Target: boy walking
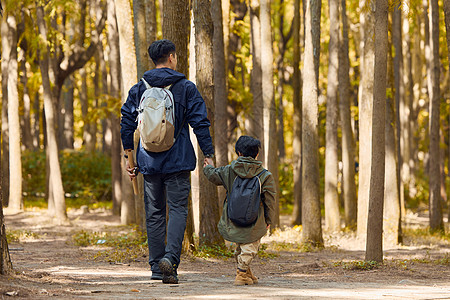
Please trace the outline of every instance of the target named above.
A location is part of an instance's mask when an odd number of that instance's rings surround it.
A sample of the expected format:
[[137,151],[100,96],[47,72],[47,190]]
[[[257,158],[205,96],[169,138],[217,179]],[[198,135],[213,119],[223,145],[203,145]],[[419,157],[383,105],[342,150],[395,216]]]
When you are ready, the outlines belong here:
[[260,240],[266,233],[271,224],[274,217],[276,201],[275,198],[276,191],[275,184],[272,174],[264,169],[261,161],[256,160],[262,143],[259,140],[249,136],[241,136],[237,141],[235,147],[236,154],[240,156],[229,165],[215,168],[212,159],[206,157],[203,171],[206,177],[212,182],[217,185],[223,185],[227,191],[227,195],[230,195],[234,180],[237,176],[244,178],[252,178],[259,175],[261,186],[261,204],[259,208],[258,217],[255,223],[249,226],[238,226],[229,219],[227,210],[228,208],[228,201],[224,201],[223,212],[218,225],[218,229],[224,239],[237,244],[235,255],[237,263],[237,272],[234,285],[248,285],[255,284],[259,281],[252,273],[250,269],[250,264],[257,253],[259,248]]

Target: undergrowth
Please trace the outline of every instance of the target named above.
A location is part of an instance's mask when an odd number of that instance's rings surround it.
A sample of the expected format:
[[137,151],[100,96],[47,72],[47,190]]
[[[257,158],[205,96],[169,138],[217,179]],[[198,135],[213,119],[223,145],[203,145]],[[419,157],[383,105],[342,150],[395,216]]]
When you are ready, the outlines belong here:
[[352,270],[371,270],[376,268],[381,264],[375,261],[367,261],[361,260],[359,261],[346,261],[348,262],[341,261],[335,262],[334,265],[336,267],[342,267],[343,269]]

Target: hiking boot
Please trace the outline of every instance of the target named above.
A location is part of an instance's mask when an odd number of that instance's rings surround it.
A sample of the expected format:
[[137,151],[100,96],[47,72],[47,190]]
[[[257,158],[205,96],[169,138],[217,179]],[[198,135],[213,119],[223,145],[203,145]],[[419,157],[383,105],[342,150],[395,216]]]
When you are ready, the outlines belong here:
[[257,284],[258,282],[258,278],[252,274],[250,267],[246,270],[248,271],[246,272],[251,279],[252,279],[253,283],[253,284]]
[[241,271],[239,268],[237,271],[236,279],[235,277],[234,285],[252,285],[253,283],[253,281],[249,274],[248,275],[247,271]]
[[163,279],[163,275],[162,273],[152,272],[151,280],[161,280]]
[[164,258],[159,261],[159,268],[162,272],[163,275],[162,278],[163,283],[176,284],[178,283],[178,278],[176,268],[176,264],[172,264],[172,263],[168,258]]
[[168,284],[178,284],[178,277],[176,273],[176,271],[174,274],[170,275],[163,275],[162,280],[163,283]]

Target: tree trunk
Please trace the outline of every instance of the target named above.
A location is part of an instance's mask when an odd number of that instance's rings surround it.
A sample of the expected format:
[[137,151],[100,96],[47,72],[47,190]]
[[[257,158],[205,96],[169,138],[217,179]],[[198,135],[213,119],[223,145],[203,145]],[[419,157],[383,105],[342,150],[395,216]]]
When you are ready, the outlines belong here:
[[342,189],[344,201],[345,213],[345,224],[347,228],[355,229],[357,217],[357,201],[355,175],[355,144],[352,126],[351,113],[350,106],[351,88],[349,72],[350,67],[349,58],[349,51],[348,26],[346,8],[346,0],[341,0],[341,5],[342,31],[340,31],[339,64],[339,107],[342,135],[342,156],[343,170]]
[[[189,66],[188,61],[189,53],[190,21],[190,9],[188,0],[182,0],[178,1],[170,0],[163,0],[163,16],[162,23],[163,37],[172,41],[176,45],[177,59],[177,71],[184,74],[188,74],[189,70]],[[192,203],[192,197],[189,197],[189,207],[186,230],[183,242],[183,250],[191,249],[195,243],[194,240],[194,231]]]
[[[122,80],[122,102],[125,102],[130,88],[137,82],[137,71],[134,41],[131,7],[129,1],[125,0],[115,0],[116,15],[119,35],[120,57]],[[125,169],[125,160],[122,158],[122,190],[121,213],[121,224],[130,224],[136,222],[135,217],[135,201],[131,183]]]
[[150,41],[147,40],[147,32],[149,28],[147,28],[146,15],[146,1],[142,0],[133,0],[133,6],[134,33],[134,39],[136,51],[137,69],[137,74],[138,78],[142,78],[144,72],[150,69],[150,59],[147,50]]
[[[372,149],[371,142],[372,114],[374,61],[374,42],[373,38],[374,32],[374,18],[372,10],[362,10],[360,15],[361,37],[360,49],[361,57],[361,74],[359,96],[359,170],[357,226],[357,236],[364,239],[367,233],[367,226],[369,197],[370,173],[371,167],[371,153]],[[366,0],[361,0],[360,7],[364,7]]]
[[[0,190],[0,274],[3,275],[10,274],[13,270],[9,252],[6,229],[4,221],[3,208],[3,204],[2,194]],[[3,173],[0,173],[0,189],[2,189],[1,183],[3,179]],[[3,159],[0,159],[0,170],[2,165]]]
[[[146,34],[147,44],[149,45],[145,46],[148,48],[151,43],[157,39],[157,28],[156,11],[156,7],[155,0],[148,0],[144,2],[146,11],[145,15],[146,23]],[[149,68],[152,68],[153,63],[149,57],[147,52],[147,58],[149,61]]]
[[3,205],[8,207],[10,186],[9,169],[9,134],[8,111],[8,73],[12,44],[12,37],[10,37],[10,30],[6,18],[2,18],[1,27],[2,55],[1,63],[2,77],[2,119],[1,123],[2,127],[1,129],[2,141],[2,172],[3,176],[2,185],[2,191]]
[[22,142],[25,148],[25,149],[29,150],[33,149],[33,141],[31,131],[31,100],[28,85],[27,87],[28,81],[28,74],[25,57],[25,53],[22,49],[22,53],[23,58],[21,64],[22,73],[21,78],[21,83],[23,87],[23,116],[22,121],[23,119],[22,134]]
[[[214,141],[214,122],[214,108],[213,55],[213,25],[210,12],[211,8],[211,4],[210,0],[195,0],[193,3],[193,10],[195,31],[196,73],[196,80],[199,90],[205,101],[208,113],[208,118],[211,122],[211,134]],[[217,190],[216,186],[207,180],[206,176],[199,176],[199,200],[200,216],[199,239],[200,245],[213,245],[223,243],[223,239],[215,228],[219,220],[219,206]],[[199,154],[198,164],[199,174],[202,174],[203,164],[203,156]],[[200,147],[198,153],[202,153]]]
[[65,113],[64,111],[63,136],[64,141],[63,143],[66,148],[70,149],[74,149],[74,82],[72,74],[65,80],[64,87],[63,99],[64,107]]
[[9,188],[9,202],[8,206],[14,211],[19,211],[23,210],[22,185],[22,175],[21,152],[20,137],[19,104],[18,81],[17,38],[17,25],[15,17],[12,15],[7,15],[6,20],[8,27],[8,33],[11,45],[8,62],[8,75],[7,80],[8,106],[9,139],[9,166],[15,166],[9,169],[9,177],[10,181]]
[[[450,66],[450,0],[444,0],[443,2],[443,6],[445,18],[446,36],[447,46],[447,50],[449,66]],[[450,146],[448,149],[449,153],[448,154],[448,169],[450,173]],[[450,202],[449,200],[448,205],[449,210],[448,217],[448,222],[450,225]],[[450,125],[450,113],[449,115],[449,119],[448,121]],[[449,141],[450,139],[450,129],[449,131]]]
[[182,0],[178,1],[172,0],[163,0],[163,16],[162,20],[163,38],[169,39],[176,45],[177,59],[177,71],[184,74],[188,74],[189,66],[188,59],[189,51],[188,51],[190,31],[190,5],[188,0]]
[[[41,48],[41,58],[39,61],[41,71],[43,92],[46,127],[47,145],[49,166],[49,202],[53,198],[54,208],[54,212],[56,220],[59,224],[66,223],[68,220],[66,212],[66,208],[61,174],[56,136],[55,123],[55,115],[54,106],[52,102],[52,93],[49,75],[49,51],[48,46]],[[37,6],[37,21],[40,35],[42,36],[44,40],[47,40],[47,31],[44,19],[44,10],[42,6]]]
[[262,160],[264,165],[266,165],[264,151],[265,151],[263,114],[264,102],[263,104],[262,79],[261,50],[262,45],[261,36],[260,11],[260,5],[258,0],[249,0],[250,10],[251,41],[250,44],[253,66],[251,73],[251,90],[253,97],[252,112],[250,115],[248,134],[257,138],[261,141],[262,147],[259,154],[260,159]]
[[[273,73],[273,55],[271,21],[271,11],[270,0],[261,0],[260,15],[261,27],[261,55],[262,85],[263,113],[264,143],[264,150],[263,152],[264,156],[260,155],[259,157],[264,157],[264,164],[273,175],[275,182],[277,191],[279,190],[278,151],[276,115],[276,110],[274,94]],[[275,219],[272,225],[272,228],[279,227],[279,194],[276,193]]]
[[430,36],[429,48],[426,52],[427,62],[428,67],[427,74],[428,92],[430,100],[430,131],[429,136],[430,140],[429,153],[429,191],[430,229],[433,231],[439,230],[444,231],[440,190],[440,148],[439,143],[440,139],[439,135],[440,131],[440,83],[439,32],[439,6],[437,0],[430,0],[429,24]]
[[[392,38],[395,54],[393,61],[393,69],[395,97],[396,129],[397,137],[398,138],[391,141],[396,142],[396,150],[398,163],[397,170],[397,176],[399,201],[399,205],[405,202],[404,196],[405,198],[404,188],[408,181],[410,176],[409,171],[409,134],[410,130],[409,125],[409,114],[408,99],[405,94],[405,86],[403,81],[404,75],[404,67],[402,37],[402,17],[399,5],[395,5],[392,14]],[[392,145],[387,144],[386,149],[386,164],[388,164],[389,155],[390,155],[388,147]],[[385,183],[387,184],[392,183],[387,177]],[[385,195],[387,202],[391,201],[388,197],[388,195]],[[387,112],[386,116],[389,122],[389,112]],[[395,243],[399,242],[398,241],[397,237],[395,237]],[[391,126],[387,123],[386,121],[386,126]],[[388,208],[386,203],[384,208]],[[395,234],[391,236],[393,240]],[[387,170],[385,175],[388,176]],[[392,229],[394,224],[391,224]],[[390,142],[386,140],[386,143]]]
[[294,195],[293,216],[293,225],[302,225],[302,176],[302,145],[301,141],[302,137],[302,124],[301,119],[302,113],[301,90],[301,75],[299,66],[300,62],[300,0],[294,0],[293,49],[293,69],[294,67],[293,76],[293,104],[294,108],[293,119],[293,152],[292,156],[293,168]]
[[386,85],[388,38],[388,0],[376,0],[375,5],[375,32],[374,41],[377,46],[375,49],[374,84],[373,88],[372,139],[372,148],[370,178],[369,203],[369,209],[367,225],[367,232],[366,251],[365,260],[370,261],[383,262],[383,256],[382,246],[383,218],[384,192],[385,168],[385,123],[386,101]]
[[[214,87],[215,125],[214,132],[219,133],[227,129],[227,90],[227,79],[224,39],[224,35],[222,13],[222,0],[211,0],[211,15],[214,27],[213,44],[214,72]],[[216,164],[219,166],[224,166],[228,164],[228,134],[215,134],[215,146]],[[222,208],[221,204],[226,195],[226,190],[222,187],[218,187],[219,212]]]
[[330,36],[328,48],[329,52],[327,99],[326,110],[326,137],[325,160],[325,192],[324,196],[325,212],[325,226],[330,231],[340,231],[340,225],[339,203],[338,186],[338,137],[337,133],[338,121],[338,76],[339,32],[339,0],[329,0],[330,32]]
[[[112,101],[120,103],[120,89],[121,84],[120,80],[121,76],[119,46],[119,37],[115,9],[115,5],[110,4],[107,8],[108,32],[108,44],[110,45],[108,55],[109,63],[110,86],[109,88]],[[120,134],[120,126],[118,126],[120,119],[117,112],[112,111],[109,115],[109,121],[111,124],[111,173],[113,212],[114,215],[119,215],[121,206],[122,197],[121,180],[122,176],[121,163],[121,152],[122,150]]]
[[[394,100],[391,95],[386,98],[385,131],[385,179],[384,200],[383,233],[384,237],[383,242],[391,246],[398,244],[401,238],[400,235],[401,223],[400,210],[398,166],[397,162],[398,144],[396,141],[395,132],[396,127],[398,127],[398,121],[396,111],[394,108]],[[391,89],[395,89],[396,81],[397,79],[394,80],[395,63],[393,65],[392,52],[388,50],[388,84]],[[388,45],[388,49],[392,49],[392,45]],[[396,13],[394,8],[393,15]],[[396,17],[393,16],[393,21]],[[395,44],[395,39],[393,38]]]
[[304,74],[303,82],[302,113],[302,201],[302,206],[303,242],[311,244],[315,246],[322,246],[323,242],[321,220],[321,214],[319,192],[319,165],[318,116],[318,66],[316,63],[320,54],[320,45],[316,42],[320,40],[320,30],[321,0],[310,0],[306,5],[305,26]]
[[40,104],[39,93],[36,92],[34,96],[33,106],[34,110],[33,119],[34,119],[34,123],[32,129],[33,148],[36,149],[40,149],[41,142],[40,141],[40,114],[42,110],[40,106]]

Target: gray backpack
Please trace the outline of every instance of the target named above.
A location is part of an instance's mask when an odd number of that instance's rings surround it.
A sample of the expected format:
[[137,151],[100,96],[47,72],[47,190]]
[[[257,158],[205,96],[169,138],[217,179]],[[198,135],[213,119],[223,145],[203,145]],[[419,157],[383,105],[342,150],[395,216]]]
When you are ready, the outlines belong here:
[[182,128],[180,128],[178,135],[174,138],[175,126],[175,105],[173,95],[170,89],[171,85],[163,88],[161,87],[152,87],[142,78],[141,80],[145,83],[146,89],[141,97],[137,111],[138,111],[138,116],[137,120],[141,143],[144,149],[151,152],[162,152],[168,150],[172,147]]
[[228,209],[227,210],[228,218],[238,226],[245,227],[253,225],[257,221],[261,199],[261,185],[260,176],[268,170],[265,169],[252,178],[243,178],[236,176],[229,194],[227,190]]

